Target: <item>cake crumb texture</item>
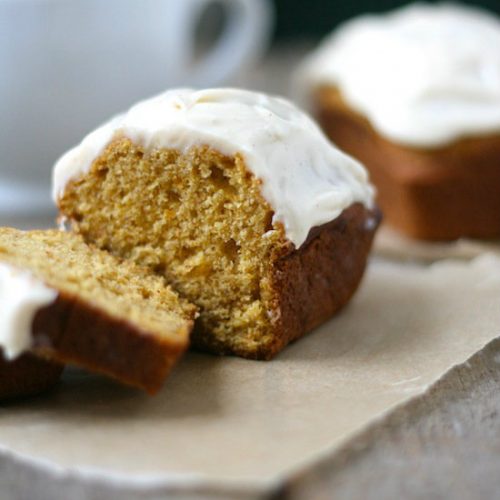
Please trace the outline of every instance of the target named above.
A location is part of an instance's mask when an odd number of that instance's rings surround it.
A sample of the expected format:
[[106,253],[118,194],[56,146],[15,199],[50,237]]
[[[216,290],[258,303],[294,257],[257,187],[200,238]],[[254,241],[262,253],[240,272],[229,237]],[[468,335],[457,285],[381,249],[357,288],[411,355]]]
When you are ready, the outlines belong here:
[[159,388],[173,364],[187,347],[196,310],[194,306],[179,298],[163,279],[130,262],[119,260],[108,253],[86,244],[79,235],[53,230],[24,232],[8,228],[0,228],[0,260],[17,268],[30,271],[34,277],[59,292],[55,302],[41,309],[36,314],[32,325],[35,352],[62,363],[73,363],[116,378],[126,383],[154,392]]
[[[287,239],[283,226],[273,221],[273,210],[262,196],[260,181],[251,174],[242,155],[226,156],[207,146],[194,146],[185,151],[170,149],[147,150],[125,137],[117,137],[94,162],[89,172],[69,184],[58,201],[61,214],[70,221],[73,230],[82,234],[88,242],[149,268],[161,275],[185,298],[200,307],[200,315],[192,337],[194,346],[218,353],[230,353],[252,358],[269,359],[288,343],[318,324],[319,318],[310,317],[314,307],[309,297],[302,297],[303,304],[296,304],[297,289],[312,281],[317,289],[328,281],[329,267],[339,265],[343,270],[339,255],[332,253],[307,268],[300,264],[300,252],[311,246],[307,241],[299,250]],[[349,233],[342,224],[329,228],[345,238],[354,236],[356,240],[342,245],[343,250],[353,254],[342,257],[356,263],[348,294],[340,301],[331,294],[320,297],[324,304],[321,321],[325,320],[347,301],[359,283],[377,223],[367,230],[364,223],[374,213],[357,203],[357,222],[360,232]],[[290,275],[284,276],[284,260],[294,257],[298,260],[294,267],[295,278]],[[349,278],[340,272],[336,276],[342,280]],[[302,313],[292,315],[291,308]],[[334,287],[343,283],[329,283]]]
[[207,147],[195,147],[184,153],[166,149],[147,152],[127,139],[123,138],[112,143],[98,159],[87,176],[69,186],[60,202],[61,211],[72,221],[75,229],[99,247],[148,267],[163,276],[182,295],[199,306],[201,313],[197,327],[236,351],[251,350],[271,340],[269,311],[275,295],[270,278],[270,266],[277,253],[286,251],[287,243],[282,226],[272,224],[273,212],[260,194],[259,183],[247,170],[241,157],[227,157]]

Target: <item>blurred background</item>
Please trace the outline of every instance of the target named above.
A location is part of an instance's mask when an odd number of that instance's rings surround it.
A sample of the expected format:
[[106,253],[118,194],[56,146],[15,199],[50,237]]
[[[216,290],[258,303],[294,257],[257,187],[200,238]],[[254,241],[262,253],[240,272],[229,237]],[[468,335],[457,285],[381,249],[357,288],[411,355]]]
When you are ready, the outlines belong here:
[[[257,70],[262,69],[257,75],[248,74],[240,82],[259,87],[266,90],[287,94],[290,88],[286,84],[287,66],[292,65],[320,42],[322,38],[331,32],[340,24],[356,16],[366,13],[381,13],[390,11],[409,4],[419,2],[391,0],[357,0],[347,1],[325,0],[272,0],[275,15],[275,19],[270,48]],[[500,0],[464,0],[455,3],[477,6],[486,9],[495,14],[500,16]],[[444,3],[430,0],[424,3]]]
[[[0,0],[0,224],[22,227],[39,227],[53,224],[55,211],[50,192],[52,166],[57,159],[99,124],[137,101],[171,87],[182,86],[200,87],[234,85],[284,95],[289,95],[291,73],[303,57],[316,46],[320,39],[342,22],[361,13],[386,11],[410,3],[390,0],[362,0],[347,2],[320,0]],[[483,0],[466,2],[484,7],[500,15],[500,0]]]
[[[366,12],[384,12],[411,3],[397,0],[360,0],[346,1],[324,0],[273,0],[276,8],[277,20],[274,38],[275,43],[293,40],[298,38],[307,39],[317,39],[329,32],[340,23],[356,15]],[[500,0],[473,0],[464,2],[471,5],[476,5],[484,7],[500,15]],[[430,3],[440,3],[438,2],[426,2]]]

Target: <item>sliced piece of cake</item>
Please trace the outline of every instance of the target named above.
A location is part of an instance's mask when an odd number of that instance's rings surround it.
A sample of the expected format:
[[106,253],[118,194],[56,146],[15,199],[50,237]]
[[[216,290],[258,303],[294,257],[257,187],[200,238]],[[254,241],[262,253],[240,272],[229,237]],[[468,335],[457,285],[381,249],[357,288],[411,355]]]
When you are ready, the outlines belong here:
[[165,283],[163,278],[154,275],[128,261],[122,262],[108,253],[87,245],[80,236],[54,230],[26,232],[0,227],[0,345],[7,360],[15,360],[28,351],[60,363],[71,363],[115,378],[124,383],[132,385],[153,393],[159,389],[174,364],[187,347],[196,308],[180,299]]
[[266,360],[292,341],[322,323],[349,301],[362,277],[379,216],[373,201],[373,190],[363,166],[330,144],[314,122],[296,107],[283,99],[237,89],[187,90],[172,90],[139,104],[86,137],[80,145],[66,154],[56,165],[54,173],[54,194],[63,218],[75,232],[82,234],[87,242],[145,266],[165,277],[180,294],[201,308],[193,336],[193,345],[218,353],[229,353]]

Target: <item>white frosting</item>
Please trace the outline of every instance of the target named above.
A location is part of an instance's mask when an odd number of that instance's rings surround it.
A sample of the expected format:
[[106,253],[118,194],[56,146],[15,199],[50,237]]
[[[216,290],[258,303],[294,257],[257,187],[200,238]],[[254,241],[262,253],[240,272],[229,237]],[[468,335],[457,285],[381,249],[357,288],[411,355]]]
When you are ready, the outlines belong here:
[[321,84],[332,84],[338,87],[349,105],[366,116],[380,133],[394,141],[415,146],[430,147],[439,146],[465,136],[500,132],[500,20],[484,11],[455,4],[414,4],[386,15],[368,15],[357,18],[340,27],[305,62],[297,73],[297,84],[305,91]]
[[179,89],[169,91],[133,106],[128,112],[112,120],[89,135],[76,147],[64,155],[55,166],[53,192],[56,201],[63,193],[68,182],[88,172],[93,161],[114,137],[122,135],[147,148],[172,148],[184,151],[195,145],[208,145],[226,155],[242,154],[247,166],[262,182],[262,194],[275,211],[274,220],[283,223],[288,238],[298,247],[304,242],[311,228],[334,219],[347,207],[357,201],[371,207],[373,200],[373,188],[369,183],[365,169],[356,161],[333,146],[308,116],[286,100],[248,91],[233,89],[221,89],[201,90]]
[[0,345],[6,359],[14,359],[32,346],[31,326],[36,312],[42,308],[54,302],[58,295],[57,291],[47,286],[33,276],[30,272],[18,269],[5,263],[0,263]]

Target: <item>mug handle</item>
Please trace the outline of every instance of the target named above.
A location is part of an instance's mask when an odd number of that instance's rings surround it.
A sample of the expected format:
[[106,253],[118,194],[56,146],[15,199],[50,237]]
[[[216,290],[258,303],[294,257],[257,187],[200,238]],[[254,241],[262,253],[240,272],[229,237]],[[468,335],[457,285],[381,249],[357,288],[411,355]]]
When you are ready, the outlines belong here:
[[267,47],[270,37],[274,16],[273,8],[268,0],[204,0],[199,2],[199,13],[211,3],[216,3],[223,6],[227,13],[226,25],[216,41],[214,46],[192,69],[189,80],[192,85],[199,87],[214,86],[224,82],[255,61],[261,56]]

